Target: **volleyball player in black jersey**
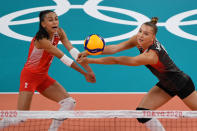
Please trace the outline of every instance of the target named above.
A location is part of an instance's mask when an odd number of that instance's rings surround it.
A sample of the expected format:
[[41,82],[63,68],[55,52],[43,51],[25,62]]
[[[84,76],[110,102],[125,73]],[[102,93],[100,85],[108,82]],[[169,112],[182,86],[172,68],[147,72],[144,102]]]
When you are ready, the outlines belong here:
[[[189,108],[193,110],[197,110],[197,94],[193,83],[190,77],[179,69],[174,63],[168,55],[166,51],[162,45],[158,42],[156,38],[157,28],[156,24],[158,20],[158,17],[153,17],[150,22],[146,22],[142,24],[137,35],[133,36],[129,40],[116,45],[109,45],[104,48],[103,54],[114,54],[121,51],[135,47],[139,48],[140,55],[133,57],[122,56],[118,57],[106,57],[94,59],[95,58],[87,58],[87,53],[85,52],[81,53],[79,56],[78,62],[88,63],[103,64],[117,64],[131,66],[137,66],[144,65],[160,80],[144,97],[138,105],[137,110],[154,110],[158,108],[170,100],[173,96],[177,95]],[[165,130],[157,119],[141,118],[142,119],[138,118],[138,122],[145,123],[147,127],[151,129],[151,131],[155,130],[159,131],[163,131]],[[155,126],[151,126],[153,123],[153,121],[156,121],[157,129]]]

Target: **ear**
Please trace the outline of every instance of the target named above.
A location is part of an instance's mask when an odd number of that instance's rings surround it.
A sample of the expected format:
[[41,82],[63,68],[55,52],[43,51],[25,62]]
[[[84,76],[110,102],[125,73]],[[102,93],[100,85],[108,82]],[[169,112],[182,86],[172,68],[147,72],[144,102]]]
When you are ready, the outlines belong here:
[[41,22],[42,27],[45,28],[46,26],[47,25],[43,22]]

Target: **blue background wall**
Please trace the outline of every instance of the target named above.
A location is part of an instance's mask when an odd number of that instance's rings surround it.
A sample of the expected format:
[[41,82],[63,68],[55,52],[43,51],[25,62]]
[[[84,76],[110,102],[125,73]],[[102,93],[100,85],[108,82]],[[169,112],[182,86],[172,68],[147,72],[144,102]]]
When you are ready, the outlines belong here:
[[[157,38],[165,47],[171,57],[181,70],[182,70],[191,76],[196,86],[197,80],[196,70],[197,64],[196,60],[197,40],[193,40],[189,36],[187,39],[183,36],[179,36],[167,30],[165,24],[168,19],[178,14],[192,10],[197,10],[197,0],[167,0],[163,1],[157,0],[142,1],[122,0],[119,1],[115,0],[102,0],[97,6],[112,7],[117,8],[117,12],[114,12],[100,9],[99,12],[110,17],[128,21],[138,21],[134,18],[124,14],[118,13],[118,9],[124,9],[128,11],[134,11],[143,15],[147,18],[151,18],[153,15],[159,17],[158,31]],[[91,65],[91,66],[95,73],[98,81],[95,84],[87,83],[82,75],[60,62],[57,58],[55,58],[50,69],[49,74],[66,88],[70,92],[147,92],[158,80],[143,66],[135,67],[131,67],[116,65]],[[54,1],[50,0],[19,0],[15,1],[11,0],[2,1],[0,7],[0,42],[1,40],[0,53],[0,92],[18,92],[20,76],[20,73],[26,61],[30,42],[27,40],[13,38],[15,35],[7,36],[4,28],[5,20],[3,20],[6,15],[27,9],[48,6],[56,6],[58,0]],[[83,52],[83,44],[76,44],[75,40],[84,40],[89,34],[96,33],[105,38],[121,35],[136,29],[137,25],[114,23],[94,18],[85,13],[83,9],[76,8],[72,8],[65,13],[59,16],[60,25],[66,32],[68,37],[72,42],[76,48]],[[38,29],[38,22],[32,22],[25,24],[8,24],[9,28],[14,31],[25,36],[32,37],[34,36]],[[189,21],[193,22],[192,24],[180,25],[179,26],[182,30],[197,37],[197,12],[192,15],[184,18],[182,21]],[[10,20],[13,21],[19,21],[37,17],[40,11],[35,11],[32,13],[22,15]],[[118,53],[114,56],[134,56],[138,54],[137,50],[135,48]],[[78,1],[74,0],[69,0],[71,5],[83,5],[88,1],[84,0]],[[128,39],[128,37],[123,39],[113,41],[109,41],[105,44],[116,44]],[[68,52],[61,44],[57,46],[68,55]],[[59,0],[65,3],[67,2],[64,0]],[[147,19],[141,18],[142,21]]]

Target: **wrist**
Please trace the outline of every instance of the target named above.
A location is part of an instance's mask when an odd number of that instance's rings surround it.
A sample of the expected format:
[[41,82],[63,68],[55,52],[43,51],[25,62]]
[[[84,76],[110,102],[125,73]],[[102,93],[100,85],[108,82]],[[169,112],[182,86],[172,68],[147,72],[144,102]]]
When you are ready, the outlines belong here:
[[83,52],[83,53],[85,57],[89,55],[90,54],[86,51]]
[[86,76],[88,74],[84,71],[83,70],[82,75]]
[[79,53],[80,53],[76,48],[72,48],[69,52],[74,59],[77,60]]
[[70,67],[71,67],[71,66],[73,62],[73,60],[64,54],[60,59],[63,63]]
[[92,63],[94,63],[94,59],[90,58],[87,58],[86,61],[87,64]]

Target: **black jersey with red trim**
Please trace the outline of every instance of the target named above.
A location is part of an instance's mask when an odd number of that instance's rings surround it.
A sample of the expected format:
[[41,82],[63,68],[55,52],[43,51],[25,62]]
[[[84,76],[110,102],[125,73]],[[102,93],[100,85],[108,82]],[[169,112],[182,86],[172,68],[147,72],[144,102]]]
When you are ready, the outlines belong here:
[[157,64],[149,65],[144,65],[159,79],[163,86],[170,88],[173,90],[177,90],[177,86],[180,89],[184,86],[186,82],[189,78],[188,75],[187,75],[180,70],[175,64],[169,56],[167,52],[163,46],[160,42],[156,40],[148,49],[144,51],[143,49],[139,48],[140,53],[147,52],[150,50],[152,50],[156,52],[158,56],[159,60],[158,60]]

